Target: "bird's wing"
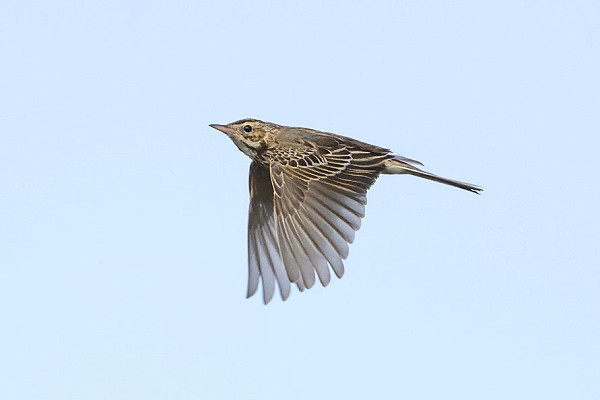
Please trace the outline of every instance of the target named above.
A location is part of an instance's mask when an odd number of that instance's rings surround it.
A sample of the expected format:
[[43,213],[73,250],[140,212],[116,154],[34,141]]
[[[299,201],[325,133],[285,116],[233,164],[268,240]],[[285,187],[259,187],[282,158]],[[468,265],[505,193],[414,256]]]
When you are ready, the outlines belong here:
[[366,192],[378,177],[382,169],[383,162],[390,157],[386,151],[376,152],[354,148],[348,148],[343,143],[327,149],[306,147],[300,151],[283,151],[279,154],[274,153],[270,165],[271,179],[274,196],[275,226],[281,255],[290,281],[303,283],[306,288],[310,288],[315,282],[315,269],[323,287],[330,282],[329,264],[339,278],[344,274],[343,260],[348,256],[348,244],[354,240],[355,233],[360,227],[366,204]]
[[[265,304],[271,300],[274,294],[276,281],[279,287],[282,299],[286,300],[290,293],[290,282],[287,277],[284,265],[280,255],[273,213],[274,208],[273,199],[273,189],[271,183],[269,168],[262,166],[255,162],[251,162],[249,178],[250,200],[248,224],[248,264],[249,272],[247,297],[254,295],[258,288],[259,278],[262,278],[263,298]],[[298,288],[303,291],[302,282],[298,282]]]

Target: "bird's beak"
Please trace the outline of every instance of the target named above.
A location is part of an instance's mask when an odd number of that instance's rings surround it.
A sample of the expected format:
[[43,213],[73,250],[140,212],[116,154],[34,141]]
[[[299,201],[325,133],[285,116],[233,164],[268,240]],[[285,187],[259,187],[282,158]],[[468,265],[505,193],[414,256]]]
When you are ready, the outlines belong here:
[[235,131],[231,128],[225,125],[214,124],[210,124],[209,126],[226,134],[229,136],[233,134],[234,132]]

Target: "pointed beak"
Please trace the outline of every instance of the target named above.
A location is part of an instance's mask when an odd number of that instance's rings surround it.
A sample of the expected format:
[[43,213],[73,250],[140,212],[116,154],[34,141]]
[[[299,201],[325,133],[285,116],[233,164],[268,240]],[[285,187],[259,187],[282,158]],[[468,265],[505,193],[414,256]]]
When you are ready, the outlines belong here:
[[226,134],[229,136],[232,134],[233,134],[234,130],[225,125],[214,124],[210,124],[209,126]]

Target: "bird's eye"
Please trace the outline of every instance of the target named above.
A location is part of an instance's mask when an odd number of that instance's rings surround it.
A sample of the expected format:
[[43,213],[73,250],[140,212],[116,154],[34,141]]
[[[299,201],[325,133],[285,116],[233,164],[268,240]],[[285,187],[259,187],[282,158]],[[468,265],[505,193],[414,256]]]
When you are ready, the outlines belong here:
[[246,133],[250,133],[252,130],[252,126],[248,125],[245,125],[243,128],[243,129]]

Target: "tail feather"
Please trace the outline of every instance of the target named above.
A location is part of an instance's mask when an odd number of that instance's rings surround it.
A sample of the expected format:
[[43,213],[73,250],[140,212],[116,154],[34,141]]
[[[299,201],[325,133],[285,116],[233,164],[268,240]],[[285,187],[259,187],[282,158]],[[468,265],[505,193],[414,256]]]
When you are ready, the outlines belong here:
[[433,181],[463,189],[473,193],[479,194],[484,189],[479,186],[463,182],[442,177],[428,172],[411,165],[410,163],[424,165],[417,161],[405,158],[406,157],[398,156],[397,157],[386,161],[382,173],[387,174],[408,174]]

